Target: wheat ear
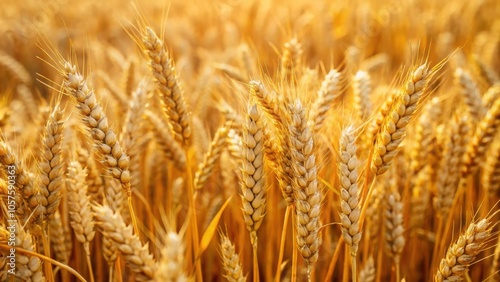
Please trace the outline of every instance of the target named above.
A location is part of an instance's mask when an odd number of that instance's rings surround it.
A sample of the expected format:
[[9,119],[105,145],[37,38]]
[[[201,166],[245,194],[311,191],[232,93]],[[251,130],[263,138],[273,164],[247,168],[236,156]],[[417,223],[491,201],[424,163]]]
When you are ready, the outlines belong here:
[[168,232],[165,237],[165,246],[161,251],[161,258],[158,263],[157,269],[154,275],[155,281],[160,281],[185,282],[190,281],[184,271],[184,245],[182,239],[180,235],[174,232]]
[[242,200],[244,217],[247,228],[250,232],[254,232],[258,230],[265,214],[266,198],[266,194],[264,182],[263,149],[263,133],[261,116],[258,111],[256,105],[252,105],[248,110],[247,119],[243,129],[242,164],[241,169],[242,179]]
[[202,162],[199,166],[195,174],[194,183],[194,187],[198,190],[203,188],[206,182],[212,173],[215,167],[217,161],[220,157],[226,143],[226,138],[228,131],[230,125],[224,125],[219,128],[216,133],[212,141],[209,146],[208,150],[205,154]]
[[500,191],[500,135],[497,133],[496,139],[491,146],[489,151],[486,155],[486,160],[483,168],[482,175],[482,183],[485,189],[494,193]]
[[356,154],[357,149],[355,144],[354,127],[350,126],[343,130],[340,140],[339,165],[339,176],[341,188],[340,189],[340,200],[341,214],[340,212],[342,234],[345,242],[350,248],[351,257],[356,257],[356,255],[361,237],[361,232],[359,224],[360,209],[359,200],[359,194],[358,183],[359,179],[358,168],[360,166]]
[[461,178],[465,178],[472,173],[478,168],[478,163],[483,157],[493,139],[493,138],[500,126],[500,98],[493,105],[479,123],[473,136],[466,148],[461,171]]
[[137,235],[133,234],[133,229],[131,225],[126,225],[122,217],[119,212],[114,212],[109,206],[94,206],[95,215],[98,225],[105,237],[111,240],[123,256],[126,263],[135,274],[136,272],[136,281],[153,281],[156,268],[156,264],[152,256],[149,251],[148,244],[143,244]]
[[305,111],[300,101],[296,100],[294,104],[290,106],[290,113],[291,119],[289,127],[289,143],[291,147],[291,165],[293,173],[292,183],[294,204],[295,206],[296,216],[297,246],[308,266],[309,275],[313,266],[317,261],[319,256],[319,248],[321,243],[319,231],[320,225],[319,218],[321,210],[321,196],[317,177],[318,169],[316,164],[316,160],[314,142],[306,117]]
[[341,210],[340,214],[342,235],[346,243],[349,247],[352,265],[352,280],[357,282],[356,257],[361,236],[361,232],[359,224],[360,212],[358,181],[359,176],[358,171],[359,163],[356,154],[357,149],[355,144],[354,127],[351,125],[344,129],[341,136],[339,144],[340,150],[339,154],[338,173],[340,181],[340,204]]
[[172,161],[175,167],[181,171],[185,169],[186,165],[186,157],[181,147],[175,142],[170,133],[166,130],[166,125],[162,119],[157,115],[151,111],[147,110],[144,114],[145,114],[145,118],[149,121],[152,126],[152,129],[155,136],[155,140],[161,148],[166,157]]
[[31,84],[31,77],[29,73],[23,65],[14,58],[11,56],[2,51],[0,51],[0,65],[1,65],[5,68],[20,82],[27,85]]
[[68,202],[69,212],[71,216],[71,225],[75,233],[76,239],[84,245],[86,253],[90,253],[89,244],[93,239],[95,234],[94,225],[93,214],[91,210],[89,197],[87,193],[88,188],[86,182],[87,171],[81,166],[79,162],[73,161],[68,166],[68,172],[67,176],[68,182]]
[[101,155],[101,161],[108,170],[109,174],[120,182],[127,195],[131,196],[129,164],[130,160],[128,156],[117,141],[117,137],[113,130],[109,127],[108,120],[94,93],[93,89],[89,87],[83,76],[79,73],[76,66],[69,63],[65,63],[64,68],[64,81],[63,85],[65,89],[76,101],[78,109],[82,117],[82,120],[94,141],[95,146]]
[[429,76],[428,66],[425,64],[419,67],[411,73],[406,85],[404,91],[399,92],[394,105],[386,117],[378,134],[377,133],[371,165],[372,170],[376,175],[380,175],[386,172],[389,168],[395,156],[399,151],[399,146],[404,139],[407,127],[419,105],[419,101],[424,97],[426,89],[428,76]]
[[371,102],[370,97],[372,90],[372,85],[371,78],[369,73],[363,70],[358,70],[354,76],[352,81],[353,85],[354,103],[355,108],[358,115],[361,121],[364,121],[366,117],[370,114],[372,110],[372,106]]
[[56,211],[53,218],[49,223],[49,227],[51,247],[53,248],[56,260],[66,264],[68,263],[71,252],[67,247],[66,240],[70,239],[65,236],[65,232],[63,227],[63,223],[59,211]]
[[493,105],[494,102],[500,98],[500,82],[491,86],[486,92],[483,97],[483,105],[484,103],[486,109],[490,109]]
[[396,281],[399,281],[399,272],[401,256],[406,241],[404,236],[405,228],[404,230],[403,205],[399,194],[396,190],[388,193],[386,197],[385,220],[385,248],[387,252],[392,256],[396,267],[397,276]]
[[284,80],[289,80],[296,75],[296,70],[300,68],[301,58],[303,51],[301,43],[296,38],[292,38],[292,39],[284,44],[284,50],[281,59],[281,65],[280,74]]
[[464,141],[468,133],[468,120],[465,116],[461,118],[456,118],[452,121],[449,129],[448,138],[445,145],[443,156],[437,176],[436,187],[436,195],[434,199],[434,206],[437,211],[439,216],[446,216],[452,204],[453,200],[459,181],[461,165],[466,143]]
[[490,276],[493,282],[499,282],[500,280],[500,234],[499,234],[495,250],[494,249],[493,261],[490,271]]
[[[16,266],[17,270],[16,274],[22,279],[27,281],[40,282],[45,280],[42,269],[42,262],[38,257],[26,255],[21,253],[16,253]],[[25,250],[36,252],[36,246],[31,234],[22,227],[21,225],[17,224],[16,229],[15,245]]]
[[38,197],[38,188],[34,186],[31,178],[23,163],[20,162],[16,154],[14,154],[11,148],[2,140],[0,140],[0,163],[8,176],[14,177],[15,181],[15,187],[16,193],[15,197],[16,207],[16,214],[24,221],[26,221],[34,210],[38,207],[39,203]]
[[471,74],[467,71],[461,68],[457,68],[455,72],[455,76],[458,83],[461,87],[461,92],[465,102],[467,104],[470,116],[474,120],[479,120],[485,115],[486,109],[483,104],[482,101],[478,86],[472,78]]
[[220,246],[220,252],[223,262],[223,266],[226,274],[223,276],[230,282],[245,282],[247,277],[243,275],[243,271],[239,259],[239,255],[236,253],[234,244],[230,240],[226,235],[222,234],[220,236],[221,241]]
[[168,116],[172,131],[175,140],[182,143],[186,146],[189,142],[191,137],[191,132],[190,119],[181,86],[176,75],[172,60],[166,50],[164,44],[151,28],[148,27],[144,32],[143,37],[143,46],[150,60],[151,71],[156,80],[165,112]]
[[374,282],[376,277],[376,270],[373,257],[374,256],[370,256],[367,260],[363,268],[361,269],[359,277],[359,281],[364,282]]
[[[62,138],[64,127],[63,114],[63,110],[56,105],[45,126],[44,136],[42,142],[42,158],[39,163],[40,191],[40,195],[41,207],[43,207],[43,221],[50,221],[58,208],[62,196],[63,178],[64,172],[62,150]],[[40,210],[36,213],[42,214],[42,210]]]
[[327,116],[328,111],[332,108],[333,102],[339,97],[341,93],[340,89],[340,74],[337,70],[333,69],[325,76],[320,88],[317,93],[317,97],[312,107],[311,113],[309,119],[312,122],[311,127],[317,132],[321,129]]
[[467,272],[469,267],[474,261],[477,255],[486,248],[486,244],[492,235],[492,227],[489,219],[483,219],[476,222],[472,222],[468,227],[466,231],[462,233],[454,244],[450,246],[445,256],[441,261],[437,272],[434,278],[435,282],[452,281],[459,281],[463,280],[463,275]]
[[86,181],[88,188],[88,192],[91,197],[91,200],[102,203],[102,201],[104,190],[104,183],[101,176],[93,157],[90,152],[86,149],[82,147],[78,147],[76,150],[78,160],[80,163],[80,165],[86,169],[88,174],[87,175]]

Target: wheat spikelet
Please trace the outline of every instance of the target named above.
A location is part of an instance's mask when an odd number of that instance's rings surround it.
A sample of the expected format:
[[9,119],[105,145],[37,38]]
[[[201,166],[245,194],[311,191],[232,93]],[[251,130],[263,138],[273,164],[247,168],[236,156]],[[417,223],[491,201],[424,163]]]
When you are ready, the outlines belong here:
[[401,201],[399,193],[397,191],[393,191],[388,193],[386,197],[385,220],[385,248],[388,253],[393,257],[395,263],[399,265],[401,254],[405,245],[404,228],[403,223],[403,204]]
[[359,281],[366,282],[374,282],[376,277],[375,276],[375,272],[376,272],[373,256],[370,256],[367,260],[364,266],[361,270],[359,276]]
[[98,225],[104,236],[111,240],[123,256],[126,263],[135,274],[136,272],[136,281],[153,281],[156,268],[156,264],[148,249],[148,244],[143,244],[137,235],[133,234],[133,228],[129,225],[127,226],[119,212],[114,212],[109,206],[94,206],[93,208]]
[[225,272],[224,277],[230,282],[242,282],[246,281],[246,276],[243,275],[242,267],[239,261],[239,255],[235,251],[235,247],[234,245],[227,236],[221,233],[220,236],[221,243],[220,244],[220,253],[223,261],[223,265]]
[[340,74],[336,69],[332,69],[325,77],[317,94],[317,98],[312,107],[309,119],[312,122],[311,127],[316,131],[320,130],[327,116],[328,110],[332,108],[333,101],[339,97],[341,93],[339,89],[340,87]]
[[453,201],[453,198],[459,182],[461,164],[466,145],[464,137],[466,137],[468,132],[468,120],[465,116],[459,119],[455,118],[451,123],[444,151],[436,181],[436,196],[434,199],[434,206],[436,210],[438,210],[440,215],[446,215]]
[[371,113],[372,109],[372,105],[370,100],[370,96],[372,91],[372,85],[371,78],[368,72],[363,70],[359,70],[355,75],[352,80],[355,108],[358,115],[362,121]]
[[166,126],[162,119],[153,112],[148,110],[144,113],[147,120],[151,123],[153,132],[155,135],[155,140],[160,146],[166,157],[172,161],[175,167],[182,171],[185,169],[186,163],[185,155],[181,147],[175,141],[170,134],[170,132],[166,131]]
[[378,134],[376,140],[374,147],[374,151],[371,164],[372,170],[377,176],[386,172],[391,164],[394,157],[399,151],[399,145],[404,139],[406,130],[411,119],[425,93],[429,73],[427,64],[423,64],[411,73],[404,90],[400,92],[392,108],[386,117]]
[[220,157],[224,147],[226,144],[226,138],[228,131],[230,125],[227,124],[220,127],[215,134],[214,138],[210,144],[208,150],[205,154],[202,162],[199,166],[195,174],[194,183],[194,187],[198,190],[203,188],[206,182],[212,173],[215,167],[216,162]]
[[492,237],[491,228],[492,230],[490,219],[483,219],[476,222],[472,222],[468,227],[466,231],[462,233],[456,241],[449,248],[445,256],[441,261],[437,272],[434,278],[435,282],[452,281],[461,281],[463,276],[467,271],[469,267],[474,261],[477,255],[486,248],[486,243]]
[[75,233],[76,239],[83,244],[87,254],[89,254],[89,244],[93,239],[95,234],[94,227],[94,222],[89,200],[89,196],[86,194],[88,189],[85,181],[87,174],[86,169],[82,168],[79,162],[73,161],[68,165],[68,202],[69,212],[71,216],[71,225]]
[[161,251],[161,258],[158,263],[157,269],[154,275],[155,281],[176,282],[185,282],[189,281],[187,276],[183,269],[184,259],[184,247],[182,239],[178,233],[172,232],[167,232],[165,240],[165,246]]
[[266,206],[266,192],[264,182],[264,154],[263,141],[262,117],[258,111],[257,107],[254,103],[248,110],[246,124],[244,124],[242,142],[243,140],[242,153],[241,180],[242,184],[242,200],[244,220],[248,230],[253,233],[258,230],[265,214]]
[[162,42],[151,28],[148,27],[144,32],[143,37],[143,46],[150,60],[150,64],[153,75],[157,81],[158,89],[160,93],[165,112],[168,116],[172,131],[175,140],[186,145],[189,143],[191,136],[190,118],[188,112],[182,89],[176,76],[173,63]]
[[500,98],[493,105],[479,123],[476,130],[466,148],[461,171],[461,177],[465,178],[476,170],[478,166],[478,163],[482,158],[489,147],[495,134],[500,126]]
[[42,158],[39,163],[40,191],[39,190],[40,195],[41,207],[38,208],[36,216],[43,214],[43,221],[50,221],[58,208],[62,196],[63,178],[64,173],[62,151],[62,136],[64,128],[63,114],[63,110],[56,106],[49,118],[45,127],[44,136],[42,142]]
[[293,197],[296,213],[297,244],[300,252],[308,265],[308,270],[310,271],[314,263],[318,260],[320,243],[319,230],[320,225],[319,218],[321,210],[321,196],[318,185],[317,174],[317,170],[314,143],[311,130],[308,126],[305,112],[300,101],[298,99],[290,108],[291,121],[289,127],[291,154],[291,165],[293,173],[292,183],[293,191]]
[[102,108],[97,101],[93,89],[89,87],[83,76],[79,73],[75,65],[66,62],[64,66],[64,81],[63,85],[65,89],[76,101],[78,109],[82,117],[82,120],[91,136],[97,149],[101,155],[102,162],[107,169],[109,174],[120,182],[122,187],[128,195],[131,195],[130,180],[130,174],[129,167],[130,159],[117,141],[117,137],[112,129],[108,126],[108,118],[104,113]]
[[459,85],[460,85],[462,89],[461,92],[465,102],[467,104],[470,115],[473,120],[479,120],[485,115],[486,109],[483,104],[479,90],[477,85],[472,78],[471,74],[465,70],[461,68],[457,68],[455,72],[455,76]]
[[357,255],[358,245],[361,239],[361,232],[359,224],[360,209],[359,200],[358,177],[359,177],[358,172],[359,163],[357,159],[356,152],[357,149],[355,144],[354,127],[350,126],[343,130],[340,140],[340,144],[339,161],[338,165],[339,169],[340,189],[340,198],[341,214],[340,212],[342,234],[345,242],[350,248],[352,257]]

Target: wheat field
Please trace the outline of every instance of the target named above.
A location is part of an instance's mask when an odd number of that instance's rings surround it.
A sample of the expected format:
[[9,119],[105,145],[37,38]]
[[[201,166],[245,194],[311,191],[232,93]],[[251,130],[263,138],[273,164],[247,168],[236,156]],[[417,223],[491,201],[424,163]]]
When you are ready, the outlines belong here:
[[500,188],[500,5],[496,0],[404,1],[208,0],[133,1],[3,0],[0,11],[0,165],[0,281],[379,281],[500,281],[499,192]]

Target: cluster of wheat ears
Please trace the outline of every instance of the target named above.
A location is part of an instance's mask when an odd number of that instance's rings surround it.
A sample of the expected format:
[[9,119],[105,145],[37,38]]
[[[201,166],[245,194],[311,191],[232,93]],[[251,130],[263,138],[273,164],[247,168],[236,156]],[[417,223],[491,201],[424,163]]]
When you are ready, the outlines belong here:
[[428,0],[402,1],[302,1],[174,0],[166,2],[123,3],[119,1],[5,1],[0,12],[0,165],[0,281],[476,281],[500,281],[499,195],[500,191],[500,8],[496,0],[435,2]]

